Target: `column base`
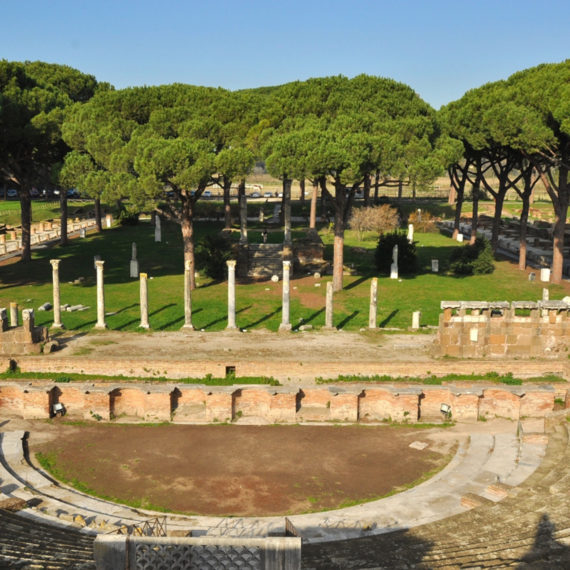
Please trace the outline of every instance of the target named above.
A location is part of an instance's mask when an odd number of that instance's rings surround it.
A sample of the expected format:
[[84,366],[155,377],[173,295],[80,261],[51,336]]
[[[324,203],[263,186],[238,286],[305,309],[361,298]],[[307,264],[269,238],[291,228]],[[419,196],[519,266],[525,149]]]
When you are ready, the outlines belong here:
[[225,330],[238,330],[238,327],[236,326],[232,326],[228,325]]
[[278,330],[281,332],[282,331],[291,331],[292,329],[292,325],[289,323],[281,323]]
[[50,327],[50,328],[55,329],[65,329],[65,325],[64,325],[61,323],[55,324],[57,323],[53,323]]
[[195,328],[192,324],[184,324],[181,328],[181,330],[188,330],[192,331],[196,329]]
[[97,323],[94,327],[95,329],[99,329],[102,330],[107,329],[107,324],[105,323],[101,324]]
[[148,324],[141,324],[140,323],[139,328],[147,329],[150,329],[150,325]]

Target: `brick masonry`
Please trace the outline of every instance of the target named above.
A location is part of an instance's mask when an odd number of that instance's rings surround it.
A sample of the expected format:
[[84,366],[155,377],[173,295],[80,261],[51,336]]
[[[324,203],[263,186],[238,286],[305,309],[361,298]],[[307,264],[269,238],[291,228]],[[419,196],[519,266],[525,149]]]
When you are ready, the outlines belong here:
[[289,423],[313,421],[370,422],[394,421],[414,423],[420,421],[436,422],[445,419],[440,409],[442,404],[450,405],[453,419],[476,420],[482,417],[501,417],[517,420],[523,417],[543,417],[554,409],[555,398],[562,397],[566,407],[570,408],[569,389],[565,386],[524,385],[520,386],[485,385],[467,385],[425,386],[418,384],[333,386],[304,388],[257,386],[208,386],[170,383],[55,383],[47,381],[19,382],[0,382],[0,416],[8,418],[41,419],[48,418],[55,403],[63,403],[69,419],[96,420],[116,419],[130,421],[192,423],[223,422],[245,419],[261,423]]
[[562,301],[516,302],[509,303],[503,302],[494,303],[488,302],[442,301],[441,306],[444,312],[440,315],[437,346],[437,355],[470,358],[558,358],[567,356],[570,345],[570,305]]

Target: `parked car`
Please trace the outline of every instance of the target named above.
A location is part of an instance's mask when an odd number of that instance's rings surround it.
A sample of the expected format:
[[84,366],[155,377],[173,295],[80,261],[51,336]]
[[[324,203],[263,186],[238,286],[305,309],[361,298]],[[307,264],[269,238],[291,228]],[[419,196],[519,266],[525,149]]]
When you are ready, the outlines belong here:
[[264,192],[263,197],[265,198],[269,198],[273,197],[273,194],[270,192]]
[[260,198],[261,196],[262,195],[258,192],[254,192],[249,196],[252,198]]
[[18,199],[19,193],[18,195],[18,190],[14,189],[8,189],[6,193],[7,200],[8,199]]
[[80,196],[79,192],[75,189],[69,189],[67,192],[67,197],[70,198],[80,198]]
[[212,192],[208,190],[207,190],[203,192],[203,197],[206,198],[211,198],[212,196]]

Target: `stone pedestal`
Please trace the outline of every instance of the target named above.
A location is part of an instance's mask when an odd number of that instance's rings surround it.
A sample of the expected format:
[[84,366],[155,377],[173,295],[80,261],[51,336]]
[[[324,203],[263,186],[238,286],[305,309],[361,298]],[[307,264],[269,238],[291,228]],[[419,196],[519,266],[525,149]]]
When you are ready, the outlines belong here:
[[540,278],[541,282],[549,282],[550,280],[550,275],[551,271],[550,268],[541,268],[540,273]]
[[414,311],[412,315],[412,329],[417,331],[420,327],[421,313],[420,311]]
[[398,245],[395,245],[393,249],[392,262],[390,270],[390,278],[393,279],[398,279],[399,275],[398,274]]
[[132,254],[130,264],[130,278],[136,279],[139,275],[139,264],[137,258],[137,247],[135,241],[132,244]]

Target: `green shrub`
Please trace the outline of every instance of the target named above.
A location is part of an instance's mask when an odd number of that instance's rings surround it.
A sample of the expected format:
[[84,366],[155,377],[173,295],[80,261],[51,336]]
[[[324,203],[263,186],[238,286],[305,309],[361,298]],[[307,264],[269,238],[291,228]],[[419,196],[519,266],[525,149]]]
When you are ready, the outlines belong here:
[[219,233],[206,235],[198,244],[195,252],[197,267],[205,272],[207,276],[220,281],[225,279],[226,271],[226,261],[232,258],[232,242],[226,235]]
[[474,244],[469,244],[456,248],[451,255],[450,270],[457,275],[473,275],[488,274],[494,272],[494,260],[492,250],[489,241],[482,237],[478,237]]
[[398,271],[402,274],[411,274],[415,272],[417,268],[417,260],[415,242],[409,243],[406,233],[396,232],[385,234],[380,236],[375,253],[375,260],[378,271],[382,273],[390,273],[394,245],[398,245]]

